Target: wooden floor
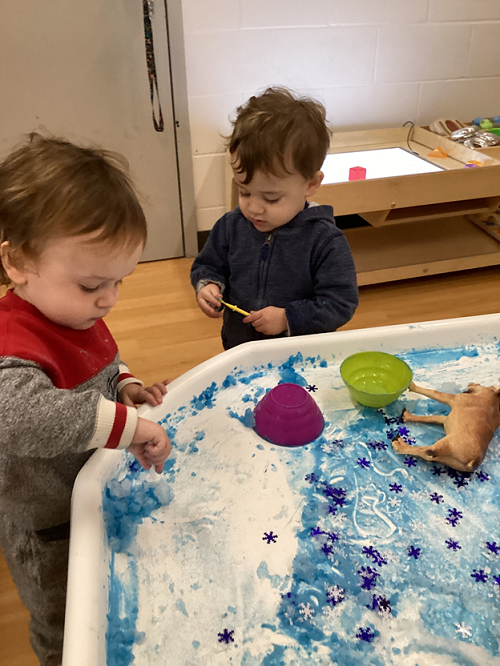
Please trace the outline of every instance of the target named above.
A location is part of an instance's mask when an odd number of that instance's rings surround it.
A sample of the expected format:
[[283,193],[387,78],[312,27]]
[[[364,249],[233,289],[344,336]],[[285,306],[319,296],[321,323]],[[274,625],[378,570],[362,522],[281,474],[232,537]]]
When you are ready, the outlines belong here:
[[[134,374],[148,383],[169,377],[174,378],[205,360],[222,351],[219,334],[220,321],[209,319],[198,310],[189,281],[190,259],[179,259],[170,261],[142,264],[123,284],[120,301],[106,320],[117,341],[122,355]],[[494,313],[500,312],[500,271],[497,267],[367,287],[362,288],[360,305],[353,319],[343,328],[352,329]],[[2,557],[0,555],[0,666],[34,666],[38,663],[30,649],[27,629],[28,615],[19,600]]]

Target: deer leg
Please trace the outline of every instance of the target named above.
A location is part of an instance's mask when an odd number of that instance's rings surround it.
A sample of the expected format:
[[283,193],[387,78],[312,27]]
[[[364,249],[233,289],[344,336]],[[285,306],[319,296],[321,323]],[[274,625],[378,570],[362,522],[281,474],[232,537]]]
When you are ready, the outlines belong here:
[[404,422],[429,423],[435,424],[439,424],[444,426],[447,418],[447,416],[443,415],[418,415],[412,414],[406,410],[404,410],[402,415]]
[[412,382],[409,387],[409,391],[410,390],[416,393],[421,394],[432,399],[445,404],[451,406],[456,395],[445,393],[431,389],[424,388],[418,386]]
[[412,446],[406,443],[399,437],[392,441],[392,445],[395,452],[401,454],[406,454],[422,458],[428,461],[435,462],[442,462],[441,457],[449,454],[450,449],[447,435],[430,446]]

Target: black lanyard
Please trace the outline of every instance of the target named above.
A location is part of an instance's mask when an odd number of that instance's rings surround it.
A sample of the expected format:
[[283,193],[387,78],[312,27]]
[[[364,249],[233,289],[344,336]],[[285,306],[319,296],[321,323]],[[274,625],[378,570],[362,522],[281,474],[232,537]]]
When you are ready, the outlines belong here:
[[[155,59],[152,27],[151,20],[154,14],[154,0],[143,0],[144,33],[145,37],[146,58],[150,91],[152,110],[152,115],[154,127],[157,132],[164,132],[164,124],[159,94]],[[159,116],[157,121],[155,109],[155,93],[157,102]]]

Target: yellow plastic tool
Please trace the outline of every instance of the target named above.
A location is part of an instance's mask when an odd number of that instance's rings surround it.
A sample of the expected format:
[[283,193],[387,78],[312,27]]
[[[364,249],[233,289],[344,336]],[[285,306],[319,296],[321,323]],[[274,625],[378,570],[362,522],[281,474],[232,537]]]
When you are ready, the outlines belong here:
[[250,313],[246,311],[241,309],[234,305],[228,303],[219,298],[219,302],[230,309],[241,314],[245,316],[249,316],[251,314]]

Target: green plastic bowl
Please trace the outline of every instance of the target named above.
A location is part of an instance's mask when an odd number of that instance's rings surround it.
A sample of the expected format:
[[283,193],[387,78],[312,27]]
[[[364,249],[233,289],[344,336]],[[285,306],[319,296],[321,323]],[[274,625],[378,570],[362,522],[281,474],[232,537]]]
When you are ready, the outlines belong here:
[[408,365],[396,356],[384,352],[368,351],[354,354],[346,358],[340,366],[340,374],[346,386],[355,400],[366,406],[376,408],[384,407],[395,401],[409,386],[413,377],[412,371]]

